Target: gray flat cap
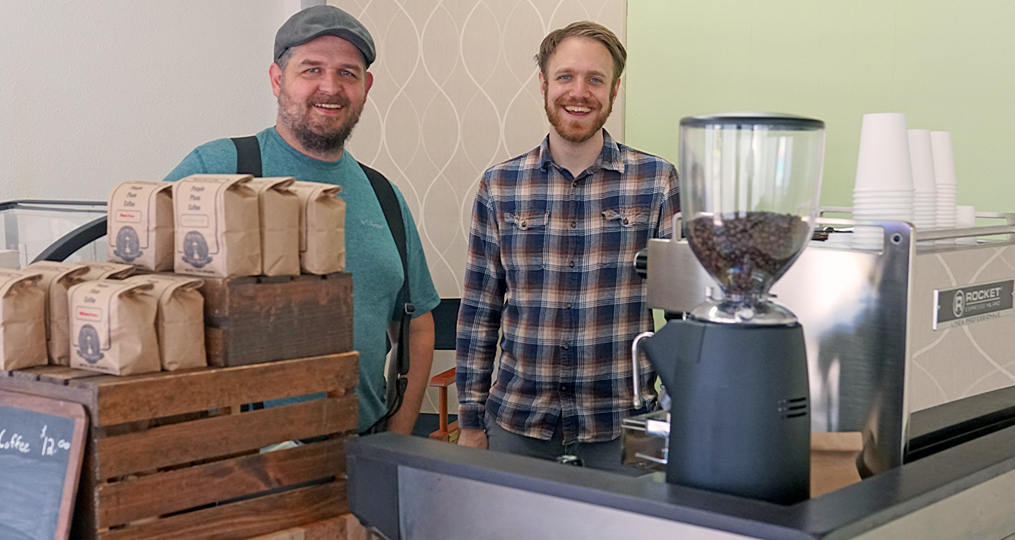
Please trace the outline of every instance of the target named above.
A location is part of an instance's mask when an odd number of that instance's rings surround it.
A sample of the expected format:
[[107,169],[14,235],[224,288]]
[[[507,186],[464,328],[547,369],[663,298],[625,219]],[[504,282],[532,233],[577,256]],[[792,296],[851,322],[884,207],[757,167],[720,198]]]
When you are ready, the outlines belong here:
[[288,19],[277,32],[274,45],[274,60],[277,64],[279,59],[288,49],[301,45],[319,37],[327,35],[336,36],[353,44],[362,54],[366,67],[370,66],[376,57],[374,42],[369,32],[358,20],[348,13],[336,7],[325,5],[320,5],[301,10]]

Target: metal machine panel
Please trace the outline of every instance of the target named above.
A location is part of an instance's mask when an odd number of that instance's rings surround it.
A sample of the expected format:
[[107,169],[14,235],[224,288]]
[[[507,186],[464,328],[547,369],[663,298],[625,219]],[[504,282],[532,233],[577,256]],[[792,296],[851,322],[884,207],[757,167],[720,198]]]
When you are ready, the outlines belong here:
[[[910,409],[917,411],[1015,384],[1015,317],[1011,316],[1012,286],[1015,281],[1015,246],[982,244],[974,246],[955,246],[950,249],[919,250],[914,266],[913,307],[910,313],[911,332]],[[961,292],[966,301],[954,302],[955,292]],[[937,323],[939,319],[952,319],[946,324]],[[961,312],[962,318],[954,318],[955,311]],[[987,307],[978,312],[972,307]],[[951,295],[937,294],[952,291]],[[938,295],[943,297],[935,305]]]
[[[588,503],[409,467],[399,467],[399,501],[409,501],[400,514],[400,529],[404,538],[439,538],[449,540],[544,538],[628,538],[633,536],[695,540],[746,540],[750,537]],[[465,515],[481,519],[462,519]]]

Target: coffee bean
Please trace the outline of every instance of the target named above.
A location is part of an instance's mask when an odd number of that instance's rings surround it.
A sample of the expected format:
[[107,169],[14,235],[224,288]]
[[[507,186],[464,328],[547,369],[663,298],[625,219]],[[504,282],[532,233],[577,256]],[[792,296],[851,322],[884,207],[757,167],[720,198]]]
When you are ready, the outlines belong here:
[[802,248],[811,232],[810,227],[797,215],[766,212],[749,212],[719,219],[711,217],[698,217],[691,223],[688,240],[692,250],[706,270],[719,281],[727,296],[753,296],[765,293],[767,289],[789,266]]

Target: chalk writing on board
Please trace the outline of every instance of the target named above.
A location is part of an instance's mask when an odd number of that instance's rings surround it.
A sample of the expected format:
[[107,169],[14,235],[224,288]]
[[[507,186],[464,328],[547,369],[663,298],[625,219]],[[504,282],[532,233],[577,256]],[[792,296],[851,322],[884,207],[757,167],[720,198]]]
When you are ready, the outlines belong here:
[[0,540],[51,540],[55,538],[60,515],[74,432],[75,419],[0,404],[0,497]]
[[[8,429],[0,427],[0,451],[6,451],[19,452],[25,454],[30,453],[33,447],[31,442],[18,433],[14,432],[8,433]],[[70,442],[62,438],[58,439],[47,435],[48,425],[44,425],[40,434],[38,447],[42,456],[56,456],[58,452],[66,452],[70,450]]]
[[57,451],[69,451],[70,447],[70,443],[63,439],[57,439],[47,436],[48,425],[44,425],[40,437],[42,440],[42,456],[55,456]]

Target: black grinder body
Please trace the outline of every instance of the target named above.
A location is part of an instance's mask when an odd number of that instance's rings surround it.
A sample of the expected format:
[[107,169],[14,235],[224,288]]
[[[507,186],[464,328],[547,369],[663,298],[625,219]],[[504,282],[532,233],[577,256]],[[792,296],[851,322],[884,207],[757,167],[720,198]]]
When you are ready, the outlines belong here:
[[661,378],[672,401],[667,472],[667,482],[783,504],[792,504],[808,498],[810,486],[810,415],[806,354],[802,327],[797,323],[782,325],[751,325],[704,322],[692,320],[672,320],[641,345]]

